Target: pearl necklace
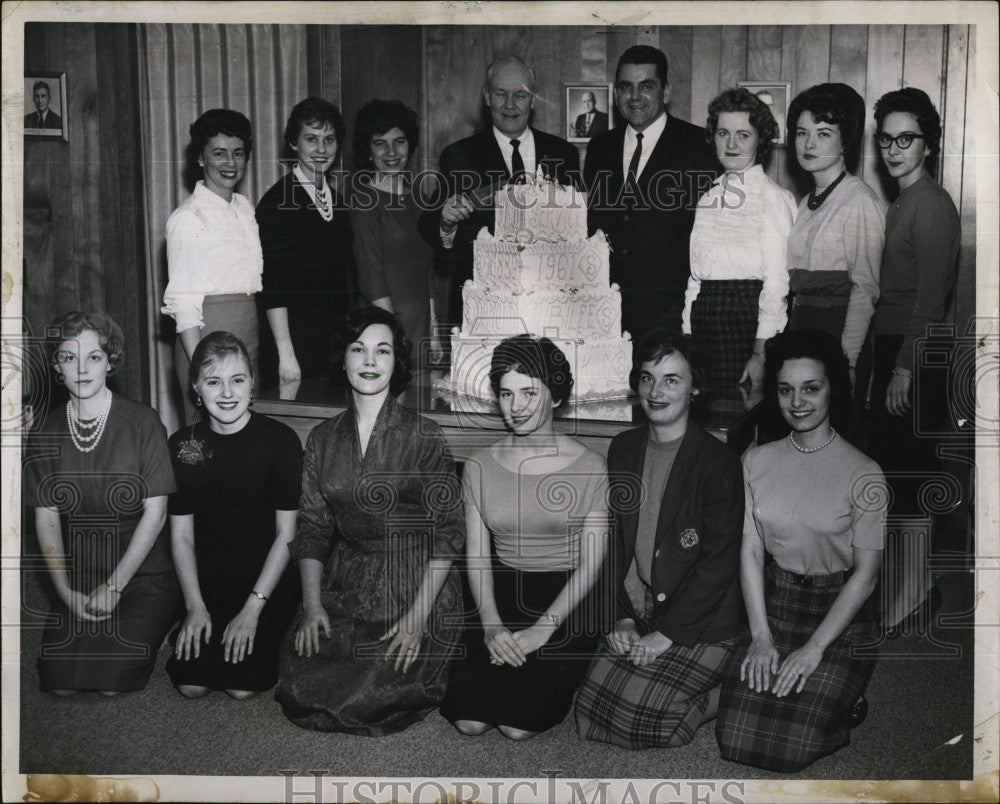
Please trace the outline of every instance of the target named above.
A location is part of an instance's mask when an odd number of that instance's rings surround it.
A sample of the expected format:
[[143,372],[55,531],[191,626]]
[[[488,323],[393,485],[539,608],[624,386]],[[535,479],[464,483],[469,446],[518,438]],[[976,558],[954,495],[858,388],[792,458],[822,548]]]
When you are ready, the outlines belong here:
[[806,454],[818,452],[830,444],[837,435],[835,430],[831,427],[830,430],[830,434],[827,440],[821,444],[817,446],[809,448],[803,447],[799,445],[794,436],[794,431],[790,432],[788,437],[793,447],[798,451]]
[[82,453],[92,452],[97,446],[104,432],[113,397],[111,392],[105,387],[106,398],[103,407],[95,419],[87,422],[81,421],[77,413],[74,409],[71,401],[66,402],[66,414],[68,427],[74,446]]

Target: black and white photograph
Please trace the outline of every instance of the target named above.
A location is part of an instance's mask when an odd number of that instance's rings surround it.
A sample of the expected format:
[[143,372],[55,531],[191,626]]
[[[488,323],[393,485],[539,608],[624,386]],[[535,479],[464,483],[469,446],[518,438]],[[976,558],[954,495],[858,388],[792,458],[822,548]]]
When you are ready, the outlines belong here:
[[3,800],[39,801],[514,802],[557,804],[997,800],[1000,762],[1000,539],[998,259],[998,6],[973,2],[894,3],[730,3],[573,3],[226,3],[27,3],[3,7],[3,137],[2,438]]
[[25,99],[24,130],[26,136],[38,138],[56,138],[68,141],[66,77],[65,73],[54,73],[44,73],[26,74],[24,78],[24,95]]
[[611,108],[612,88],[606,85],[600,86],[571,84],[566,86],[566,104],[567,138],[570,142],[587,142],[593,137],[607,132],[614,124]]
[[763,82],[739,81],[736,86],[745,88],[757,96],[763,103],[767,105],[778,124],[778,133],[773,142],[777,145],[786,145],[786,138],[785,119],[787,114],[789,101],[791,97],[791,82]]

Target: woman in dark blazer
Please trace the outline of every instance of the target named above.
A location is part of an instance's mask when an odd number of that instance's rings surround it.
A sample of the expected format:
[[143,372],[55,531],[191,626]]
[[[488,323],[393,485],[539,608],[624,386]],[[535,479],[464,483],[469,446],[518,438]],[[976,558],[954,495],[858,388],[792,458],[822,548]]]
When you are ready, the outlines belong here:
[[608,466],[616,529],[608,575],[614,587],[615,623],[590,667],[576,700],[577,729],[581,737],[634,749],[681,746],[690,742],[699,725],[715,716],[723,671],[746,624],[739,582],[740,539],[743,516],[742,474],[737,453],[689,422],[690,405],[698,394],[700,375],[688,340],[657,329],[648,333],[638,345],[630,382],[639,395],[649,426],[619,434],[609,447]]

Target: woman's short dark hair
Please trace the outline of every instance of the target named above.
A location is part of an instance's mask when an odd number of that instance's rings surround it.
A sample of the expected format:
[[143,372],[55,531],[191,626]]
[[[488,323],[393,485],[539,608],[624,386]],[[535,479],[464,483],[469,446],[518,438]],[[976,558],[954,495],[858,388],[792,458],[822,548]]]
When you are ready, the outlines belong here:
[[779,128],[768,105],[761,101],[759,97],[744,87],[727,89],[710,102],[708,108],[708,116],[705,129],[706,140],[712,143],[718,126],[719,114],[725,112],[746,112],[749,116],[749,121],[756,131],[758,138],[756,157],[756,163],[763,163],[772,150],[773,142],[779,133]]
[[188,149],[188,159],[196,164],[208,142],[214,137],[220,134],[241,139],[248,158],[253,146],[252,127],[247,117],[239,112],[228,109],[210,109],[202,114],[190,127],[190,135],[191,139]]
[[788,139],[794,138],[799,118],[805,112],[809,112],[814,121],[838,125],[840,133],[847,169],[852,173],[856,171],[860,154],[866,112],[864,100],[852,87],[842,83],[822,83],[809,88],[799,93],[790,104],[787,120]]
[[354,123],[354,137],[353,141],[354,159],[359,167],[371,166],[370,144],[373,136],[384,134],[394,128],[399,128],[407,137],[410,155],[416,150],[419,138],[419,126],[416,112],[399,100],[388,100],[372,99],[357,112]]
[[296,160],[295,151],[291,149],[297,142],[303,127],[309,125],[320,128],[328,124],[333,130],[337,139],[338,148],[342,147],[346,134],[346,128],[339,108],[334,104],[324,99],[316,97],[308,97],[295,105],[291,111],[283,132],[283,140],[286,147],[286,155],[292,161]]
[[46,345],[46,355],[50,365],[55,364],[55,356],[59,347],[64,341],[78,337],[85,330],[93,331],[98,337],[99,345],[108,358],[109,369],[108,376],[114,376],[124,362],[124,335],[119,325],[106,313],[99,311],[71,311],[55,319],[47,328]]
[[893,112],[908,113],[914,115],[923,137],[923,143],[930,151],[930,158],[936,157],[940,150],[941,132],[942,134],[940,115],[926,92],[914,87],[907,87],[884,94],[875,104],[874,113],[877,134],[881,132],[885,118]]
[[389,386],[390,393],[395,397],[407,389],[412,379],[412,345],[398,319],[392,313],[373,305],[368,305],[349,312],[339,327],[335,337],[335,345],[330,366],[333,379],[338,382],[347,383],[344,361],[348,347],[357,341],[369,326],[380,324],[386,325],[391,330],[393,337],[394,367]]
[[494,394],[499,397],[501,378],[512,371],[540,380],[548,389],[556,406],[560,405],[570,396],[574,383],[570,364],[564,352],[547,337],[537,337],[527,334],[520,334],[506,339],[497,345],[492,355],[489,379]]
[[654,328],[646,333],[639,342],[633,353],[633,365],[629,375],[629,384],[633,391],[637,391],[643,363],[657,363],[664,358],[676,353],[682,357],[691,371],[693,389],[698,392],[691,402],[691,411],[698,412],[707,405],[709,395],[703,358],[694,341],[690,336],[669,332],[663,328]]
[[786,361],[794,359],[812,359],[822,364],[831,389],[830,408],[830,421],[835,428],[840,429],[849,424],[851,411],[851,386],[848,360],[844,353],[839,339],[826,332],[814,329],[801,329],[778,334],[765,342],[765,366],[764,393],[768,404],[776,408],[778,403],[777,375]]
[[194,386],[198,379],[203,368],[230,357],[241,357],[246,365],[248,373],[252,378],[254,374],[253,367],[246,347],[243,341],[235,335],[226,331],[213,331],[204,337],[197,345],[192,355],[188,375],[189,385]]

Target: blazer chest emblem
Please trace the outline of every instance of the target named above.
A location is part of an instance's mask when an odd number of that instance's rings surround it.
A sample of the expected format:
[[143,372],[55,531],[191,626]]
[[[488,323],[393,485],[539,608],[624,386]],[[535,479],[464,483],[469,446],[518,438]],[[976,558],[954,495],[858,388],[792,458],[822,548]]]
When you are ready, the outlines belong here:
[[698,544],[699,540],[699,537],[695,529],[691,528],[687,528],[681,533],[679,539],[680,545],[684,548],[690,548]]

